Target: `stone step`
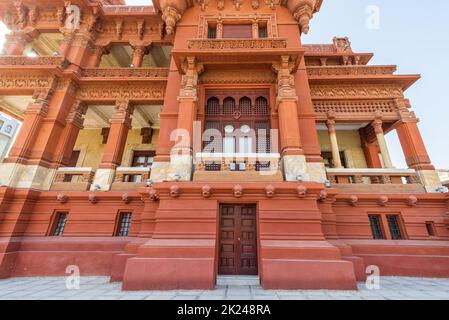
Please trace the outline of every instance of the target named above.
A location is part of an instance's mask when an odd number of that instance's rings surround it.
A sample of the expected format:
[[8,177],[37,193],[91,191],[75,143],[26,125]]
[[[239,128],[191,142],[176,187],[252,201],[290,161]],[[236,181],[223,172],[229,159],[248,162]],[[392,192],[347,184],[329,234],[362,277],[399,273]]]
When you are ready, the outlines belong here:
[[260,285],[260,280],[259,276],[253,276],[241,275],[237,276],[231,275],[219,275],[216,280],[216,284],[218,285],[239,286],[256,286]]

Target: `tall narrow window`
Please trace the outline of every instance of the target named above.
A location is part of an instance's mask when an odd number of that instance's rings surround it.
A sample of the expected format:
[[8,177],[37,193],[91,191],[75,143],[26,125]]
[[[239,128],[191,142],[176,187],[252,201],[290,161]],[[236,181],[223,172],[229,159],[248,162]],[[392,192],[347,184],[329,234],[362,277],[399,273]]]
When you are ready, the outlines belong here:
[[224,99],[223,106],[223,114],[226,115],[232,115],[236,110],[235,100],[233,98],[229,97],[228,97]]
[[381,216],[379,215],[369,215],[369,219],[372,233],[374,239],[379,240],[381,239],[385,239],[385,236],[382,229],[381,222]]
[[393,240],[400,240],[404,239],[400,228],[399,219],[398,215],[387,215],[387,220],[390,232]]
[[208,26],[208,31],[207,35],[208,39],[216,39],[216,30],[217,30],[216,26]]
[[265,25],[261,25],[263,26],[259,26],[258,35],[259,33],[259,38],[267,38],[268,36],[267,26]]
[[426,223],[426,229],[429,236],[432,237],[436,236],[436,233],[434,223],[433,221],[429,221],[427,222]]
[[64,232],[65,226],[67,222],[68,217],[68,213],[64,212],[57,212],[54,221],[54,225],[50,234],[53,236],[62,236]]
[[131,227],[131,222],[132,214],[127,212],[123,212],[119,214],[118,225],[118,227],[116,232],[116,236],[121,237],[127,237],[129,233],[130,225]]
[[251,101],[248,97],[244,97],[240,99],[239,104],[239,109],[242,115],[251,115],[252,113]]
[[220,108],[219,99],[215,97],[211,97],[213,98],[209,98],[206,105],[206,114],[209,115],[220,115]]

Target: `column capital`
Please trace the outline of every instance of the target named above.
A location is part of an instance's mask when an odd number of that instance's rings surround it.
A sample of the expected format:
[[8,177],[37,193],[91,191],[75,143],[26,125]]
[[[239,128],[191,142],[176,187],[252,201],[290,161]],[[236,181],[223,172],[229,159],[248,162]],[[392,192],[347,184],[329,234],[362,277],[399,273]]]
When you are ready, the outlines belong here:
[[295,87],[294,75],[292,73],[295,67],[293,60],[292,62],[289,55],[281,56],[280,62],[273,63],[272,67],[273,71],[277,74],[277,102],[284,101],[297,101],[298,99]]
[[73,105],[66,119],[66,122],[72,124],[76,126],[80,129],[82,129],[84,120],[84,115],[86,114],[88,106],[85,102],[80,100],[76,100]]
[[121,123],[126,125],[131,128],[131,120],[132,122],[131,116],[134,110],[134,106],[131,104],[129,100],[123,99],[125,100],[117,100],[115,106],[115,111],[110,121],[112,123]]
[[382,114],[380,111],[376,111],[375,116],[375,118],[371,125],[372,125],[376,135],[378,134],[382,134],[384,133],[383,129],[383,125]]
[[197,63],[196,58],[191,56],[192,57],[187,57],[184,61],[181,66],[183,74],[181,81],[181,87],[179,96],[178,100],[192,99],[195,100],[197,99],[198,91],[197,91],[199,75],[204,71],[204,65],[200,63]]
[[335,128],[336,121],[332,119],[328,119],[326,122],[326,125],[328,129],[328,132],[331,133],[335,134],[336,132],[336,126]]

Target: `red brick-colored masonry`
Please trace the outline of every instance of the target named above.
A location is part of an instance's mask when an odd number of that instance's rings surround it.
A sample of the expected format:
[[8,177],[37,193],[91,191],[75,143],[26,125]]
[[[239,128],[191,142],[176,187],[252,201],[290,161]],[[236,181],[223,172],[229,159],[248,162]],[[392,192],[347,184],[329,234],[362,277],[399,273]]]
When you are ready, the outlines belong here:
[[[447,226],[443,216],[447,209],[448,195],[417,195],[418,203],[411,207],[409,197],[404,195],[389,195],[389,207],[380,207],[378,196],[368,195],[359,198],[356,206],[349,204],[352,200],[348,195],[337,195],[334,189],[323,189],[321,184],[274,183],[275,195],[268,199],[265,188],[253,183],[241,184],[245,194],[237,201],[233,195],[233,184],[219,183],[212,184],[212,194],[208,199],[202,196],[202,183],[177,183],[181,193],[175,198],[169,195],[172,183],[159,183],[152,189],[158,193],[159,200],[153,202],[149,187],[130,193],[126,204],[121,192],[98,193],[96,203],[92,203],[87,192],[66,192],[66,203],[61,203],[56,192],[35,192],[1,189],[1,238],[0,277],[65,275],[67,265],[78,265],[83,275],[111,275],[111,281],[123,281],[124,290],[191,288],[213,288],[217,271],[217,203],[257,203],[258,223],[259,265],[261,283],[264,288],[304,288],[355,289],[355,280],[364,280],[366,265],[377,265],[383,275],[438,277],[449,277],[449,248]],[[402,213],[408,241],[373,240],[366,216],[370,212]],[[70,221],[62,238],[46,237],[54,210],[70,211]],[[118,210],[132,211],[134,216],[130,238],[112,238]],[[430,241],[420,221],[435,220],[438,238]],[[298,194],[298,186],[307,188],[306,194]]]
[[[115,105],[116,109],[111,122],[110,135],[99,168],[113,170],[120,165],[134,107],[139,104],[163,104],[155,162],[168,164],[173,143],[169,135],[176,127],[193,132],[192,120],[204,120],[205,90],[266,89],[270,92],[271,126],[278,130],[281,157],[304,157],[307,164],[323,164],[316,123],[332,128],[337,123],[369,123],[360,133],[369,169],[380,168],[378,135],[397,130],[408,166],[421,172],[431,172],[433,168],[404,92],[419,76],[394,76],[394,66],[366,66],[372,55],[353,53],[347,39],[335,39],[333,45],[302,46],[301,33],[308,31],[310,19],[322,4],[320,0],[290,0],[279,6],[270,6],[261,1],[224,3],[225,8],[220,9],[221,1],[211,1],[203,6],[180,0],[154,1],[156,8],[146,7],[130,10],[93,1],[73,1],[86,14],[78,31],[66,32],[57,17],[63,6],[55,7],[54,1],[38,0],[39,8],[48,14],[35,15],[29,0],[0,5],[2,20],[8,20],[13,31],[5,45],[6,57],[0,57],[1,95],[33,95],[34,101],[26,109],[23,128],[5,164],[54,169],[67,165],[88,105]],[[219,204],[256,204],[258,267],[261,284],[265,289],[356,289],[356,282],[366,279],[366,266],[377,265],[382,275],[449,277],[449,194],[424,192],[424,185],[402,186],[380,184],[360,187],[333,183],[330,189],[321,182],[237,181],[225,182],[218,178],[214,181],[155,182],[151,188],[130,188],[123,191],[47,191],[42,187],[0,187],[0,277],[65,275],[67,266],[79,266],[82,275],[107,275],[114,281],[123,281],[123,290],[214,288],[218,270]],[[222,11],[237,22],[252,23],[254,11],[267,16],[275,14],[276,33],[271,29],[273,44],[267,49],[242,48],[239,43],[233,50],[202,50],[198,21],[201,14],[210,14],[216,22]],[[131,75],[118,77],[114,70],[105,70],[106,76],[96,73],[102,55],[113,44],[132,44],[136,54],[133,59],[136,69],[126,68]],[[146,70],[150,76],[139,74],[143,49],[151,45],[173,45],[173,57],[170,67],[160,71],[164,76],[154,77],[153,70]],[[41,32],[64,33],[59,57],[39,57],[34,60],[21,56],[27,44],[36,39]],[[368,218],[370,214],[400,216],[400,224],[405,240],[393,241],[387,225],[383,225],[386,240],[373,240]],[[114,237],[120,212],[132,212],[131,230],[128,237]],[[69,219],[62,237],[50,237],[56,212],[69,212]],[[329,105],[353,106],[354,112],[321,111]],[[111,85],[125,90],[122,96],[105,95]],[[393,110],[378,113],[371,108],[385,104]],[[427,221],[433,221],[434,236],[429,236],[426,226]],[[180,149],[191,151],[193,141],[184,141]],[[120,18],[125,20],[127,34],[120,34]],[[17,19],[5,19],[5,13],[12,14]],[[258,45],[265,45],[264,40],[252,39]],[[216,39],[228,46],[233,41]],[[268,71],[269,75],[258,75],[258,71]],[[109,28],[99,28],[99,22],[106,24]],[[198,82],[201,71],[205,77]],[[109,4],[123,4],[118,0]],[[210,83],[203,79],[213,77]]]

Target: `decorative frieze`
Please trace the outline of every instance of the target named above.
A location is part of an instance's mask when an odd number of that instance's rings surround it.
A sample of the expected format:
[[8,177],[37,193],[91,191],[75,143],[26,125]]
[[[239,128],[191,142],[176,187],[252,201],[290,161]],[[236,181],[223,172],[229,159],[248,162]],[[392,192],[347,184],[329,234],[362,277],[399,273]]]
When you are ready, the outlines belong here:
[[363,85],[347,85],[340,84],[336,85],[311,85],[311,91],[312,99],[345,99],[349,98],[370,99],[382,98],[386,99],[403,98],[403,91],[401,85],[388,84],[380,85],[382,84],[373,85],[369,84]]
[[52,86],[54,80],[54,76],[45,75],[41,75],[17,73],[12,73],[10,72],[6,73],[0,72],[0,90],[34,90],[38,88],[47,88]]
[[134,100],[144,100],[161,101],[164,99],[165,91],[165,85],[142,85],[130,86],[116,85],[112,86],[104,85],[87,85],[80,88],[77,93],[77,98],[84,100],[98,100],[102,101],[109,100],[125,99]]
[[208,50],[214,50],[237,49],[282,49],[287,47],[287,39],[195,39],[193,40],[188,40],[187,44],[189,49]]
[[311,67],[307,67],[307,72],[309,77],[330,76],[339,76],[362,75],[391,75],[397,70],[396,66],[322,66],[318,67],[314,66],[309,66]]
[[0,56],[0,66],[55,66],[65,68],[68,66],[69,62],[63,58],[59,57],[46,56],[40,57],[15,56],[14,56]]
[[164,78],[168,77],[169,69],[167,68],[93,68],[89,69],[84,69],[82,72],[82,77],[97,78],[126,78],[130,77],[141,78]]

